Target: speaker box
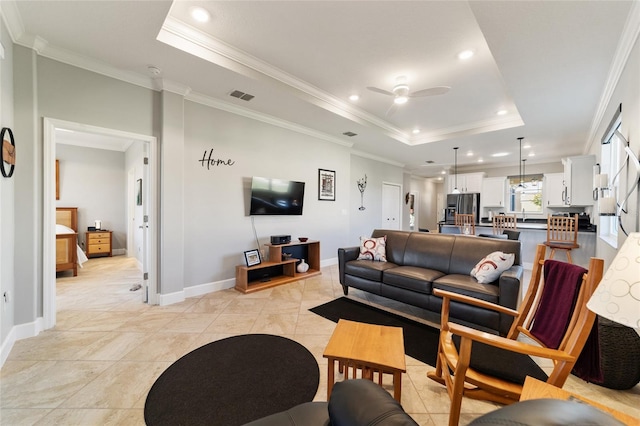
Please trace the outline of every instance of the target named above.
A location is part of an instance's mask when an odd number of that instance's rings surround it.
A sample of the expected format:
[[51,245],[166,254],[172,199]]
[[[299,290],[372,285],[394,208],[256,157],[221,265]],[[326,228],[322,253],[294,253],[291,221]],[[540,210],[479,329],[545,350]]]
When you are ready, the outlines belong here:
[[277,245],[282,244],[287,244],[291,242],[291,236],[289,235],[275,235],[270,237],[271,239],[271,244]]

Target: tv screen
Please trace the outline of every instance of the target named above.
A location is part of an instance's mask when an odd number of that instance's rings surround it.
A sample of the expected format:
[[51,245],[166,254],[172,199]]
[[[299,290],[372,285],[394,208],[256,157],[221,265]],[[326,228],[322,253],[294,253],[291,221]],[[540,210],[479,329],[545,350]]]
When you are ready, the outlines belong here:
[[302,215],[305,183],[301,182],[265,178],[263,177],[252,177],[250,215]]

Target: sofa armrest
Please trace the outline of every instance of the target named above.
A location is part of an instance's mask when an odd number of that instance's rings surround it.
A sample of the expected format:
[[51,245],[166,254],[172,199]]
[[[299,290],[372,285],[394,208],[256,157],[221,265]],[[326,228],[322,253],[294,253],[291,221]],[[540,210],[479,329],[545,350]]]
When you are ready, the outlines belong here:
[[359,246],[355,246],[353,247],[339,248],[338,251],[339,273],[339,279],[340,283],[344,285],[345,281],[344,277],[345,275],[345,266],[346,262],[357,259],[360,251]]
[[[517,310],[521,294],[522,282],[524,271],[523,265],[513,265],[512,267],[502,273],[499,279],[498,285],[499,287],[499,304],[512,309]],[[499,332],[503,335],[507,334],[513,321],[512,317],[505,315],[500,315]]]

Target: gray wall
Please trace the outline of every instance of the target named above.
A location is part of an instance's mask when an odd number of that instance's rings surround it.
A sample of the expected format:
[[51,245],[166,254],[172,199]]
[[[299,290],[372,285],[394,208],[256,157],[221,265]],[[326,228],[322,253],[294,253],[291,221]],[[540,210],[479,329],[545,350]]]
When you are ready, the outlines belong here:
[[[14,205],[15,199],[15,184],[17,177],[21,175],[21,171],[17,165],[13,178],[9,179],[0,176],[0,296],[6,292],[12,297],[15,295],[15,288],[14,259],[15,247],[14,243],[15,231]],[[4,49],[4,59],[0,60],[0,127],[11,127],[17,140],[21,135],[15,135],[14,118],[13,63],[13,45],[10,37],[4,25],[4,21],[0,18],[0,41]],[[14,303],[8,304],[0,298],[0,343],[4,342],[15,323],[14,318],[15,314]],[[16,158],[19,163],[21,152],[16,149]]]
[[101,219],[103,228],[112,231],[112,249],[126,249],[126,183],[125,154],[122,152],[68,145],[56,144],[56,157],[59,161],[60,173],[60,198],[56,203],[56,207],[78,207],[78,222],[79,244],[86,250],[85,233],[88,226],[93,226],[96,219]]

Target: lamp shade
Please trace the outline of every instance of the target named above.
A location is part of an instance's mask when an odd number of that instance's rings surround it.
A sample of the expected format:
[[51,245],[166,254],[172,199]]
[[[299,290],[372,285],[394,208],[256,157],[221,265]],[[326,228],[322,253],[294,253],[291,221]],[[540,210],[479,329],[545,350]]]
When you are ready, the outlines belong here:
[[636,232],[629,235],[619,250],[587,304],[588,309],[599,315],[617,323],[633,328],[640,333],[640,233]]

